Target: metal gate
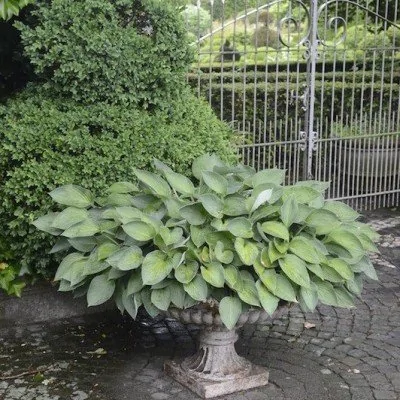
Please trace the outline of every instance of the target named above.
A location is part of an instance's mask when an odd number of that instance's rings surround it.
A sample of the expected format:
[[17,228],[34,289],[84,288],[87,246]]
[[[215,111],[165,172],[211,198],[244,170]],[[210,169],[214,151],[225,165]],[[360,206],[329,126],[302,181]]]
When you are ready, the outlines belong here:
[[400,196],[400,0],[273,0],[225,0],[197,1],[191,5],[184,1],[182,12],[196,50],[196,60],[188,76],[189,83],[209,102],[221,119],[231,123],[237,133],[238,150],[244,162],[258,169],[277,167],[287,169],[289,184],[304,179],[331,181],[327,198],[345,200],[358,209],[368,209],[399,204]]

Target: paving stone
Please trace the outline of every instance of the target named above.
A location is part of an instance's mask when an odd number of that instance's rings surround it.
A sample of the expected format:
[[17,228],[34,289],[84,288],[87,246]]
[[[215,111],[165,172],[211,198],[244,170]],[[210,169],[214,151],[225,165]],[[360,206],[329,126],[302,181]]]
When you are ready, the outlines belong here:
[[374,395],[376,400],[394,400],[398,399],[398,395],[393,391],[374,390]]

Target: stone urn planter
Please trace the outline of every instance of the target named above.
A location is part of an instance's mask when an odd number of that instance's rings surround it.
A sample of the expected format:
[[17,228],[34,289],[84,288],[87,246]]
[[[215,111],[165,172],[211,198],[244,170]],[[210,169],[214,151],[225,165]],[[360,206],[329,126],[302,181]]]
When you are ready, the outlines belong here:
[[166,315],[177,320],[183,324],[192,324],[200,326],[200,332],[198,340],[198,349],[195,354],[182,360],[169,360],[164,363],[164,370],[168,375],[203,398],[206,399],[263,386],[268,384],[269,374],[268,369],[254,364],[237,354],[234,344],[238,339],[237,330],[246,324],[261,324],[278,317],[287,310],[287,306],[280,306],[271,317],[265,310],[250,310],[242,314],[233,330],[226,329],[217,311],[198,307],[182,310],[173,308],[168,311]]
[[182,361],[170,361],[165,364],[166,373],[204,398],[208,398],[265,385],[268,381],[268,371],[239,356],[233,347],[238,337],[236,331],[245,324],[264,323],[269,319],[275,318],[286,308],[285,304],[298,303],[305,312],[312,312],[319,303],[340,307],[354,307],[354,297],[360,295],[362,287],[362,273],[372,279],[378,279],[368,253],[377,250],[374,243],[378,235],[367,225],[357,221],[358,213],[345,204],[335,201],[324,202],[323,196],[327,183],[313,181],[284,186],[285,171],[275,169],[258,171],[240,164],[233,166],[225,164],[215,155],[204,154],[192,163],[193,180],[176,172],[160,161],[154,161],[159,173],[134,169],[139,186],[128,182],[115,183],[106,191],[111,195],[97,199],[86,189],[72,184],[54,189],[50,194],[55,201],[64,207],[63,211],[47,214],[34,221],[36,228],[60,237],[54,248],[58,251],[70,249],[58,268],[54,280],[60,282],[60,290],[85,292],[89,306],[96,306],[112,299],[120,311],[136,318],[139,308],[143,306],[151,317],[165,313],[185,324],[195,324],[201,327],[198,353]]

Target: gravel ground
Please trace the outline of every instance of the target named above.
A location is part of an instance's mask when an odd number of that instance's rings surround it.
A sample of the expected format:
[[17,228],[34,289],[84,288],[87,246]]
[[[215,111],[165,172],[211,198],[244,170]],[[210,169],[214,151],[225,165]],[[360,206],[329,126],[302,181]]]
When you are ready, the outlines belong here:
[[[381,281],[366,283],[363,297],[354,311],[322,306],[313,314],[305,314],[295,306],[280,318],[267,325],[244,327],[237,345],[238,352],[258,364],[268,367],[270,371],[270,384],[266,387],[220,398],[232,400],[300,400],[304,399],[333,400],[379,400],[400,399],[400,272],[400,211],[392,209],[369,212],[364,216],[381,234],[380,246],[381,254],[373,259]],[[162,374],[162,364],[167,359],[188,354],[195,348],[196,328],[185,327],[171,320],[149,320],[144,317],[137,323],[113,314],[100,316],[97,321],[90,317],[10,328],[0,328],[0,400],[115,400],[132,399],[136,400],[197,399],[195,395]]]

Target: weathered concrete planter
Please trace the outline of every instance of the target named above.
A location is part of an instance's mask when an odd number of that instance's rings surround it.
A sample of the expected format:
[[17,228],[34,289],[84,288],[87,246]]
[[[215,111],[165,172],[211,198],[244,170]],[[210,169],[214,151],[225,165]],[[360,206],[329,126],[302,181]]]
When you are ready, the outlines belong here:
[[237,329],[248,323],[253,324],[261,324],[281,314],[287,307],[281,306],[271,318],[265,311],[251,310],[241,315],[237,324],[233,330],[229,330],[224,326],[218,313],[207,309],[195,307],[186,310],[170,309],[167,314],[184,324],[195,324],[201,327],[199,338],[199,349],[195,354],[181,361],[166,361],[163,368],[167,374],[203,398],[207,399],[236,392],[266,385],[269,378],[269,372],[265,368],[255,365],[237,354],[234,345],[238,338]]

